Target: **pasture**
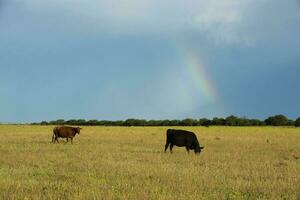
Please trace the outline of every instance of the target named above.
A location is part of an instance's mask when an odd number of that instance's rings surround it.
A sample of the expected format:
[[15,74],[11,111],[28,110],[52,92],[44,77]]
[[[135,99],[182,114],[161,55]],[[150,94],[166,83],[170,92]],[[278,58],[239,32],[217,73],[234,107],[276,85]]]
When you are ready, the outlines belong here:
[[200,155],[196,156],[192,150],[190,154],[186,153],[185,148],[174,147],[173,154],[163,152],[165,143],[167,127],[84,127],[80,134],[75,137],[73,143],[65,144],[61,138],[59,144],[51,144],[53,126],[5,125],[0,125],[0,199],[162,199],[300,199],[300,129],[290,127],[212,127],[208,128],[200,127],[177,127],[195,132],[201,145],[206,147]]

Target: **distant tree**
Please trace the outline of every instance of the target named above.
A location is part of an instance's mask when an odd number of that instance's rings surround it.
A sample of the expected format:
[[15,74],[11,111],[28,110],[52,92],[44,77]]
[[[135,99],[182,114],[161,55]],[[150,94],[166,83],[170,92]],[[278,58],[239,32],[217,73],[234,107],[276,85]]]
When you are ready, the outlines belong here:
[[77,120],[73,119],[66,121],[66,124],[71,125],[77,125]]
[[295,125],[295,121],[294,121],[290,119],[289,119],[287,123],[288,126],[294,126]]
[[258,119],[250,119],[250,124],[253,126],[260,126],[265,125],[265,122],[262,121]]
[[123,122],[124,121],[119,120],[117,121],[115,121],[111,124],[114,126],[122,126]]
[[97,124],[97,125],[104,126],[109,126],[110,122],[111,121],[104,120],[100,120],[102,121],[98,121]]
[[136,119],[136,124],[134,125],[139,126],[147,126],[147,120],[143,119],[138,119],[137,121]]
[[229,126],[237,126],[239,124],[238,121],[239,120],[236,116],[232,115],[230,116],[229,116],[224,120],[226,121],[225,124]]
[[88,120],[86,123],[86,125],[93,126],[99,125],[99,121],[97,120]]
[[147,122],[148,126],[160,126],[161,125],[161,121],[159,120],[150,120]]
[[212,125],[212,121],[211,120],[206,118],[203,118],[198,120],[198,125],[208,127],[211,125]]
[[133,126],[134,122],[133,124],[134,119],[128,119],[124,121],[123,125],[126,126]]
[[251,124],[250,125],[250,120],[249,119],[245,117],[240,117],[242,118],[237,117],[237,126],[250,126]]
[[47,121],[43,121],[39,124],[44,125],[48,125],[48,122]]
[[216,118],[213,118],[212,122],[211,120],[211,125],[225,125],[226,121],[224,120],[226,119],[220,118],[214,117]]
[[144,119],[128,119],[124,121],[120,120],[118,121],[100,120],[102,121],[94,120],[76,119],[66,120],[60,119],[53,121],[48,122],[44,121],[37,123],[30,123],[33,125],[65,125],[63,124],[70,125],[74,125],[107,126],[208,126],[212,125],[239,126],[261,126],[265,125],[282,126],[300,126],[300,117],[295,121],[289,119],[283,115],[278,115],[272,116],[263,121],[256,119],[249,119],[245,117],[240,118],[233,115],[224,118],[218,118],[216,117],[211,120],[206,118],[202,118],[198,120],[196,119],[189,118],[181,120],[167,120],[169,119],[161,120],[150,120],[148,121]]
[[300,125],[300,117],[298,118],[297,118],[294,125],[297,127],[299,127]]
[[60,119],[56,120],[56,123],[59,125],[63,125],[65,122],[65,120],[63,119]]
[[159,125],[162,126],[170,126],[170,120],[164,120],[160,121]]
[[180,125],[185,126],[196,126],[197,125],[197,121],[193,119],[189,118],[182,120],[180,124]]
[[172,120],[169,122],[169,126],[176,126],[180,125],[180,120]]
[[57,119],[59,120],[51,121],[50,120],[49,124],[54,125],[62,125],[66,122],[62,119]]
[[266,125],[279,126],[283,126],[288,125],[289,120],[288,119],[286,116],[282,115],[274,115],[276,116],[272,116],[266,119],[265,121]]
[[86,120],[84,119],[80,119],[76,120],[76,125],[86,125]]
[[145,126],[147,125],[147,121],[143,119],[128,119],[122,124],[125,126]]

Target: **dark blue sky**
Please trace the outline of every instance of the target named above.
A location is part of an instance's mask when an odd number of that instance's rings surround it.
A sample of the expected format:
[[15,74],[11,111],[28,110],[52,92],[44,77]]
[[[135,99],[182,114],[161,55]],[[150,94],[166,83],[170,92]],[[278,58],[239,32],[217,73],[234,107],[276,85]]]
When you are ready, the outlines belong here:
[[[177,0],[167,0],[163,2],[156,0],[91,1],[75,0],[53,0],[48,2],[35,0],[0,0],[0,122],[27,122],[65,118],[104,119],[113,120],[131,118],[162,119],[172,119],[212,117],[223,117],[233,114],[239,116],[264,119],[268,116],[280,113],[294,119],[300,116],[300,5],[298,0],[279,1],[263,0],[239,0],[195,0],[184,2]],[[207,71],[198,77],[189,69],[190,61],[189,57],[180,52],[192,52],[194,59],[200,60],[202,64],[192,66]],[[209,98],[209,88],[215,88],[216,96]]]

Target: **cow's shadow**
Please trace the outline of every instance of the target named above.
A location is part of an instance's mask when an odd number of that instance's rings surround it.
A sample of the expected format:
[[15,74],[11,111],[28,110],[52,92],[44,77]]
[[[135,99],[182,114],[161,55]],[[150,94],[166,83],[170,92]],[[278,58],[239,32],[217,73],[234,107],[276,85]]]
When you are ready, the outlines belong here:
[[121,150],[124,152],[134,153],[138,153],[153,154],[158,154],[163,153],[163,151],[155,150],[144,150],[140,149],[138,150]]
[[30,143],[41,144],[63,144],[72,143],[70,141],[68,142],[65,140],[59,140],[59,142],[54,142],[54,143],[50,140],[51,141],[47,140],[33,140],[35,141],[31,141]]

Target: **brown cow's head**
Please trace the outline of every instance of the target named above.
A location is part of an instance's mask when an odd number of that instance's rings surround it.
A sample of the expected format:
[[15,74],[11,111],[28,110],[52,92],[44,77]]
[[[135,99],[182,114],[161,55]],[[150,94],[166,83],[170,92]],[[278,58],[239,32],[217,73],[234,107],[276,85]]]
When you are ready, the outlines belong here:
[[79,134],[81,129],[83,128],[77,127],[75,129],[74,127],[75,133]]

